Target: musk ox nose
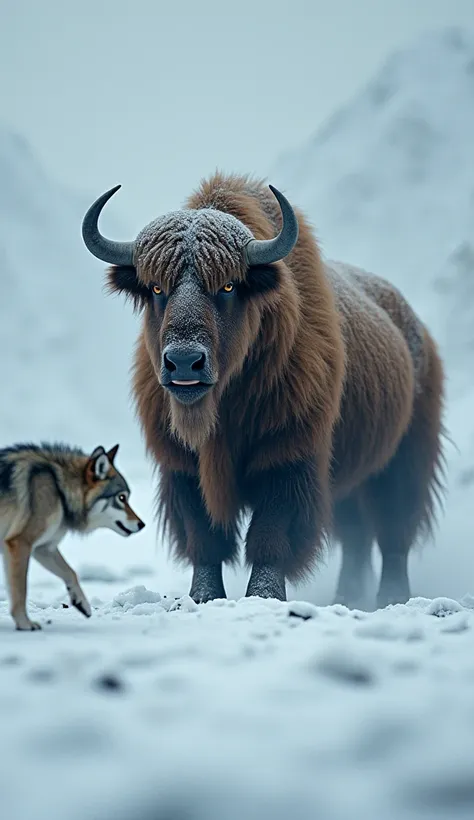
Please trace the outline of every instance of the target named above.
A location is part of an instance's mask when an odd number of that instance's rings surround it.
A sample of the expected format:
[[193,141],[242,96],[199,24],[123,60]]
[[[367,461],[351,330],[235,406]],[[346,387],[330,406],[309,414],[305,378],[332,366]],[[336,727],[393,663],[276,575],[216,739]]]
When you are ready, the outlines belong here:
[[165,369],[173,381],[191,381],[200,379],[200,371],[203,371],[206,365],[206,351],[202,348],[197,348],[189,350],[168,346],[163,352],[163,364]]

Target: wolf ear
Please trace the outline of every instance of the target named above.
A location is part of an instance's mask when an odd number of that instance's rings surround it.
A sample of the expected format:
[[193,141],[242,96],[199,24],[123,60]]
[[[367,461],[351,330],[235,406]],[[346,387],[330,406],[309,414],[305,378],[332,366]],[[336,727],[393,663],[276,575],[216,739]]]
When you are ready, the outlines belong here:
[[95,477],[99,480],[104,480],[108,473],[110,467],[110,463],[106,453],[102,453],[104,454],[99,455],[94,464],[94,471]]
[[97,446],[93,451],[90,456],[91,461],[95,460],[99,455],[106,453],[104,447],[100,446]]
[[86,476],[88,483],[92,484],[96,481],[105,479],[111,465],[108,456],[103,447],[97,447],[92,453],[86,467]]
[[107,452],[107,456],[111,464],[113,465],[114,460],[116,456],[117,452],[119,448],[119,444],[117,444]]

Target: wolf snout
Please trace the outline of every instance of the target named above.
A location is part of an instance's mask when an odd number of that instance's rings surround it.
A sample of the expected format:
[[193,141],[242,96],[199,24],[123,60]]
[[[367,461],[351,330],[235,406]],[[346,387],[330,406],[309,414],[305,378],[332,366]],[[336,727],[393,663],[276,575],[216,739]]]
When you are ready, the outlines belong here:
[[125,521],[121,521],[117,519],[115,522],[116,525],[123,535],[127,537],[137,533],[142,530],[145,526],[145,524],[142,520],[138,519],[133,520],[129,519]]

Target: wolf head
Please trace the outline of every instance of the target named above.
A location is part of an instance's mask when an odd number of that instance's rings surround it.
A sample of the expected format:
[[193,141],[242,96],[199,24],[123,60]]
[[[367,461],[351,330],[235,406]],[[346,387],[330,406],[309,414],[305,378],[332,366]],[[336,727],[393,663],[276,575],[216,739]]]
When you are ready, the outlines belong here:
[[86,531],[90,531],[103,527],[111,529],[125,537],[137,532],[144,528],[145,524],[134,512],[129,503],[130,489],[125,479],[114,466],[114,462],[119,446],[118,444],[107,452],[102,446],[96,447],[87,460],[84,476],[85,484],[85,502],[88,513],[87,517],[88,521]]

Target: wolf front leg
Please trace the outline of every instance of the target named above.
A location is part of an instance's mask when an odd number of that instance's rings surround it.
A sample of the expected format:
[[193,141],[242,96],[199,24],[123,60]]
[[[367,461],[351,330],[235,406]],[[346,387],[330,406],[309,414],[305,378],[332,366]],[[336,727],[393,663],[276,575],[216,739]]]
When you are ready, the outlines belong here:
[[30,540],[23,535],[19,535],[5,540],[5,547],[3,553],[5,570],[10,600],[10,612],[17,630],[30,631],[41,629],[41,625],[28,617],[26,606],[28,567],[32,549]]
[[64,581],[70,598],[71,604],[81,612],[86,617],[90,617],[92,611],[89,603],[80,585],[76,574],[72,568],[64,558],[57,547],[55,543],[42,546],[36,549],[33,554],[35,559],[46,569],[59,578]]
[[297,581],[305,577],[311,570],[320,550],[322,527],[325,520],[325,501],[321,486],[316,461],[307,460],[276,467],[254,475],[249,485],[249,495],[253,502],[254,510],[246,541],[246,562],[253,567],[245,595],[286,600],[286,580]]
[[224,562],[232,563],[237,557],[236,526],[230,526],[226,531],[221,527],[213,525],[205,506],[201,493],[197,477],[177,472],[164,472],[161,478],[159,496],[159,502],[165,521],[169,528],[175,554],[178,559],[193,564],[193,574],[190,595],[198,604],[218,598],[226,598],[222,574],[222,566]]

